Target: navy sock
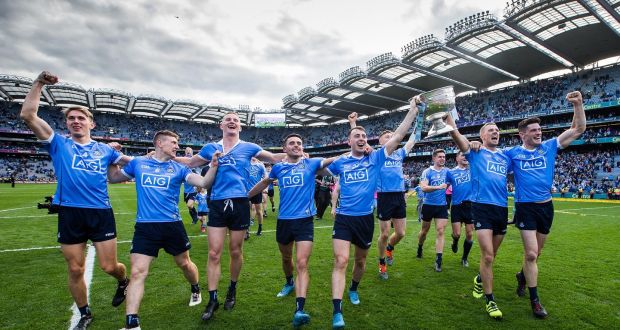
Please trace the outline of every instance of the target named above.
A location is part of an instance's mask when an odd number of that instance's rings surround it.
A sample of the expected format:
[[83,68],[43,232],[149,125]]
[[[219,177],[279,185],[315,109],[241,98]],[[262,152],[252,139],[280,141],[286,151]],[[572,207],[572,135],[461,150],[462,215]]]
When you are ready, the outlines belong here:
[[81,316],[88,315],[92,314],[88,304],[86,305],[78,308],[80,312]]
[[137,314],[128,314],[130,315],[126,315],[126,326],[128,329],[131,328],[137,327],[140,325],[139,318]]
[[389,244],[386,246],[386,250],[388,251],[392,251],[394,250],[394,246],[393,246]]
[[436,256],[436,261],[439,263],[443,262],[442,261],[442,253],[437,253]]
[[349,291],[357,291],[357,289],[359,284],[360,283],[353,280],[351,282],[351,287],[350,285]]
[[487,303],[490,301],[494,301],[494,297],[493,293],[489,293],[491,294],[485,294],[485,299]]
[[262,230],[262,224],[259,224],[258,227],[258,232],[261,232]]
[[296,311],[303,311],[303,310],[305,303],[306,298],[304,297],[297,297],[296,300]]
[[236,288],[237,283],[236,281],[232,281],[231,279],[229,287],[230,290],[235,290]]
[[481,277],[479,273],[476,278],[477,283],[482,283]]
[[200,287],[198,283],[196,284],[191,284],[191,292],[194,293],[199,293],[200,291]]
[[463,255],[462,259],[465,260],[469,259],[468,258],[468,256],[473,245],[473,241],[468,241],[470,240],[465,239],[463,245]]
[[217,290],[210,290],[209,292],[209,296],[210,302],[213,301],[217,301]]
[[290,286],[293,285],[294,285],[293,276],[292,274],[291,276],[287,276],[286,279],[286,285]]
[[384,265],[386,264],[385,259],[386,258],[379,258],[379,261],[380,265]]
[[539,299],[538,298],[537,287],[528,287],[529,291],[530,299],[531,301],[535,301]]
[[333,307],[333,314],[342,313],[342,300],[340,299],[332,299]]

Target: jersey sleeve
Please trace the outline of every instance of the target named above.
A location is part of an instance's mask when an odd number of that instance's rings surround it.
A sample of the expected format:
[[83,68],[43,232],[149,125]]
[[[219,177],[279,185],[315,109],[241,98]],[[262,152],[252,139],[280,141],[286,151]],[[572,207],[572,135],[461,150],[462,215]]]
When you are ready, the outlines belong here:
[[136,164],[139,160],[138,159],[140,158],[135,158],[133,159],[121,169],[121,171],[126,177],[130,178],[130,179],[135,177],[135,170]]
[[48,139],[39,141],[43,144],[43,148],[47,150],[50,155],[50,156],[56,153],[58,149],[59,144],[61,144],[65,138],[65,137],[62,136],[55,133],[57,132],[52,132],[52,133]]
[[208,161],[211,161],[211,159],[216,150],[215,146],[213,143],[209,143],[202,147],[198,154],[197,155],[201,158]]
[[312,169],[314,173],[315,173],[322,168],[322,163],[323,165],[324,158],[312,158],[310,159],[313,163],[310,164],[312,164]]
[[402,157],[403,160],[403,162],[407,155],[407,152],[404,147],[403,147],[398,150],[399,155]]
[[558,139],[559,138],[556,137],[552,138],[543,142],[543,144],[551,150],[556,152],[562,148],[558,141]]
[[257,157],[259,153],[264,149],[258,145],[253,143],[247,142],[247,147],[248,151],[252,157]]
[[279,172],[280,168],[281,167],[277,164],[275,165],[273,165],[271,171],[269,173],[268,177],[273,180],[277,179],[277,176]]
[[422,173],[420,177],[420,181],[426,181],[428,184],[429,180],[428,177],[429,171],[428,167],[427,169],[425,169]]
[[183,182],[187,183],[187,178],[188,180],[189,175],[193,174],[193,171],[188,167],[184,165],[181,168],[181,172],[183,180]]
[[341,172],[340,166],[341,160],[341,158],[338,158],[333,162],[326,168],[332,175],[336,176],[340,174]]
[[123,155],[122,153],[115,149],[111,147],[106,144],[102,144],[103,146],[109,150],[110,156],[108,160],[109,164],[115,164],[119,162]]
[[453,174],[452,176],[452,171],[448,170],[446,173],[446,183],[450,184],[451,186],[454,185]]

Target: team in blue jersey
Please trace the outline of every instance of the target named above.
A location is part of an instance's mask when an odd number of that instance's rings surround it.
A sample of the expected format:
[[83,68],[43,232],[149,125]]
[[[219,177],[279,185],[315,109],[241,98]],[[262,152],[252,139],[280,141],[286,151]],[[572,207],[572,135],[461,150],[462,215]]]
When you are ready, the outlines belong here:
[[574,112],[571,127],[557,137],[543,141],[539,118],[531,118],[521,121],[518,126],[519,134],[523,144],[508,151],[515,182],[515,223],[520,232],[524,247],[524,261],[522,270],[516,276],[518,282],[517,293],[520,297],[525,295],[525,288],[527,284],[533,314],[540,319],[548,316],[547,312],[540,302],[537,289],[538,283],[538,269],[537,260],[540,255],[553,221],[553,207],[551,195],[551,189],[555,166],[555,158],[558,150],[569,146],[571,142],[579,138],[586,128],[586,120],[581,93],[577,91],[569,93],[566,97],[567,101],[573,105]]
[[450,212],[452,227],[452,235],[453,241],[451,247],[454,253],[458,253],[458,244],[461,234],[461,223],[465,224],[466,233],[466,237],[463,244],[463,254],[461,260],[462,266],[469,267],[468,259],[469,253],[473,244],[473,234],[474,228],[471,215],[471,174],[469,168],[469,163],[462,151],[458,151],[456,155],[456,160],[457,166],[449,170],[446,177],[446,181],[452,188],[452,203]]
[[[377,182],[377,214],[380,226],[380,232],[377,244],[379,253],[379,277],[384,280],[388,280],[387,266],[393,265],[393,255],[395,246],[400,242],[405,235],[406,225],[406,205],[405,196],[406,192],[404,175],[402,166],[403,162],[415,144],[415,130],[410,136],[404,147],[398,149],[388,156],[382,165]],[[393,132],[386,129],[379,136],[379,144],[382,146],[391,139]],[[348,117],[351,128],[356,127],[357,113],[353,112]],[[394,233],[390,236],[390,224],[394,229]]]
[[[294,133],[283,139],[283,154],[271,154],[255,144],[239,140],[241,125],[238,115],[230,113],[221,118],[222,140],[205,145],[196,156],[186,149],[186,157],[176,157],[179,136],[169,131],[159,131],[154,136],[155,155],[133,158],[121,155],[117,144],[102,144],[91,140],[90,131],[95,126],[88,108],[72,107],[63,111],[70,137],[55,131],[36,114],[43,85],[57,83],[58,78],[44,71],[35,81],[22,107],[21,116],[50,154],[58,181],[53,203],[59,206],[58,239],[69,268],[69,288],[82,317],[75,329],[85,329],[93,321],[83,279],[86,241],[91,240],[96,249],[101,268],[119,281],[111,304],[116,307],[126,300],[126,328],[140,328],[138,313],[150,264],[162,248],[173,257],[190,285],[190,307],[202,302],[198,269],[189,256],[190,242],[182,222],[178,206],[180,187],[184,184],[184,198],[194,223],[200,218],[202,231],[208,230],[209,251],[207,269],[209,301],[202,314],[202,320],[210,320],[219,306],[217,288],[220,277],[220,260],[225,240],[229,233],[230,280],[224,306],[228,311],[236,305],[236,286],[243,263],[242,247],[245,232],[249,230],[251,204],[258,221],[257,235],[261,235],[263,215],[261,208],[265,189],[270,198],[274,195],[273,182],[278,181],[280,201],[275,238],[282,256],[286,282],[276,297],[284,297],[296,290],[296,304],[293,326],[309,323],[310,316],[304,309],[309,281],[308,264],[314,238],[314,217],[317,212],[314,201],[316,174],[326,174],[338,177],[339,194],[332,235],[334,262],[332,277],[333,328],[344,328],[342,303],[351,243],[355,246],[355,260],[348,295],[351,304],[360,304],[358,286],[364,273],[368,251],[372,243],[374,229],[373,194],[377,192],[380,233],[378,240],[379,278],[388,279],[387,266],[392,265],[394,248],[405,235],[406,221],[405,189],[402,163],[414,145],[414,133],[402,149],[397,147],[417,115],[416,98],[412,100],[410,110],[395,132],[385,131],[379,135],[380,149],[372,150],[368,145],[365,129],[356,125],[357,113],[348,116],[352,127],[348,136],[351,153],[331,159],[310,158],[303,153],[302,137]],[[523,268],[517,274],[517,295],[524,296],[528,291],[533,315],[542,319],[548,315],[538,296],[538,260],[553,223],[552,185],[556,154],[584,133],[586,120],[580,92],[571,92],[566,98],[574,106],[573,125],[559,136],[543,140],[539,118],[529,118],[519,122],[518,131],[523,144],[512,148],[499,148],[500,130],[494,123],[486,123],[480,130],[481,143],[471,143],[457,131],[450,132],[460,151],[456,155],[457,167],[444,169],[446,152],[440,149],[433,151],[433,165],[422,172],[418,196],[423,202],[420,212],[423,223],[418,238],[418,257],[422,257],[422,247],[433,218],[437,229],[435,270],[441,272],[445,229],[448,217],[445,188],[452,187],[452,251],[457,254],[462,222],[466,231],[461,262],[467,268],[475,229],[481,252],[479,273],[474,279],[473,297],[485,297],[487,314],[494,318],[503,318],[493,295],[493,264],[507,229],[508,208],[506,187],[508,174],[513,173],[515,182],[515,223],[520,232],[524,248]],[[125,266],[117,261],[115,220],[108,195],[107,182],[122,182],[131,179],[136,180],[137,208],[135,229],[131,250],[131,279],[127,279]],[[205,176],[194,174],[191,168],[211,163]],[[274,164],[268,174],[259,160]],[[202,187],[212,188],[209,197]],[[395,232],[389,236],[391,223]],[[449,116],[448,123],[457,126]],[[293,265],[293,249],[297,253]],[[297,279],[292,279],[296,267]]]
[[45,147],[51,157],[58,183],[52,203],[59,206],[57,239],[60,244],[62,253],[67,263],[69,276],[69,290],[82,316],[74,329],[84,329],[94,320],[88,303],[86,284],[84,279],[86,242],[90,239],[95,247],[101,269],[118,280],[117,289],[112,301],[113,306],[119,306],[125,299],[125,291],[127,287],[126,267],[117,261],[117,248],[115,218],[108,196],[106,177],[109,167],[126,164],[130,159],[108,145],[91,140],[91,131],[95,126],[92,113],[85,107],[78,106],[66,108],[63,113],[70,137],[66,137],[52,129],[49,124],[37,115],[42,92],[45,85],[52,85],[58,82],[58,77],[44,71],[35,80],[23,103],[20,116],[39,140],[43,141]]
[[422,226],[418,236],[417,258],[422,258],[423,252],[423,245],[431,225],[431,221],[435,219],[436,235],[435,247],[436,255],[434,266],[436,272],[442,272],[443,249],[445,241],[444,234],[448,219],[448,211],[445,192],[447,187],[446,178],[448,170],[445,168],[446,152],[442,149],[435,149],[432,154],[433,165],[424,170],[420,178],[420,186],[425,195],[422,207]]
[[189,306],[195,306],[202,302],[199,284],[199,275],[197,267],[190,259],[189,252],[191,246],[180,215],[178,204],[180,190],[182,183],[188,183],[194,186],[207,187],[209,176],[203,177],[194,173],[186,166],[172,160],[175,156],[178,149],[178,135],[170,131],[163,130],[156,133],[154,137],[155,155],[148,157],[136,157],[120,170],[113,171],[109,174],[110,182],[120,182],[135,178],[137,197],[137,209],[135,229],[130,253],[131,261],[131,281],[128,286],[126,308],[126,328],[135,328],[140,326],[138,314],[140,303],[144,294],[144,284],[152,261],[158,256],[159,250],[163,248],[166,252],[173,256],[176,264],[183,272],[185,277],[190,284],[191,293]]

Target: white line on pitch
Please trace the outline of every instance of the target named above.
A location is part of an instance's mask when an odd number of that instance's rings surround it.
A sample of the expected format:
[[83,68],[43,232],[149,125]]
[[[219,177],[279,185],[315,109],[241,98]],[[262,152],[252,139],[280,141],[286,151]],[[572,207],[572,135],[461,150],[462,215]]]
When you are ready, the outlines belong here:
[[28,206],[26,207],[14,208],[10,209],[6,209],[0,210],[0,212],[5,212],[17,210],[32,208],[34,208],[37,206]]
[[[84,279],[86,283],[87,295],[87,302],[89,301],[90,291],[90,286],[92,281],[93,273],[94,262],[96,251],[94,246],[90,245],[89,244],[86,259],[86,263],[85,268]],[[70,309],[73,311],[72,317],[70,321],[69,330],[73,329],[79,321],[81,317],[78,306],[74,303]]]

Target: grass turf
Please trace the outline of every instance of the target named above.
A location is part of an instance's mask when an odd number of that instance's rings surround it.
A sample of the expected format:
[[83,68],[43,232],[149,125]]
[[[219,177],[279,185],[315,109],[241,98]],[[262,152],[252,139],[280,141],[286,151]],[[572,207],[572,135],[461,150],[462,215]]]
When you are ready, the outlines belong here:
[[[436,273],[433,268],[435,235],[433,226],[426,241],[423,259],[416,259],[417,233],[420,228],[415,211],[415,198],[408,201],[408,221],[407,236],[395,249],[395,264],[388,268],[389,281],[378,279],[376,241],[370,251],[366,273],[359,287],[361,305],[353,306],[344,298],[343,310],[347,328],[367,329],[438,328],[446,329],[517,328],[554,328],[571,329],[620,327],[620,284],[618,255],[620,204],[579,202],[571,200],[556,200],[554,226],[539,262],[539,295],[550,315],[547,320],[535,320],[531,314],[528,298],[515,296],[515,272],[521,268],[522,248],[518,230],[510,226],[495,263],[494,295],[505,319],[500,322],[490,319],[484,311],[483,301],[471,297],[472,280],[477,272],[479,250],[476,242],[471,251],[469,268],[461,268],[462,238],[457,255],[450,251],[450,229],[446,228],[443,273]],[[0,184],[0,279],[0,328],[30,329],[49,328],[60,329],[69,326],[72,301],[66,285],[66,267],[56,242],[56,217],[36,209],[35,204],[54,191],[54,185],[19,185],[15,188]],[[265,221],[263,237],[253,236],[244,246],[244,265],[238,285],[237,304],[233,311],[219,310],[207,326],[214,329],[265,329],[290,328],[295,304],[294,294],[284,298],[275,298],[284,283],[280,257],[275,239],[275,214],[269,214]],[[142,326],[146,329],[188,329],[205,327],[200,317],[208,297],[205,290],[201,307],[187,307],[191,289],[170,256],[162,250],[152,265],[140,311]],[[327,214],[324,220],[315,221],[315,243],[309,267],[311,278],[305,310],[313,317],[307,329],[323,329],[331,327],[331,274],[332,266],[331,229],[333,222]],[[90,291],[90,302],[95,318],[91,329],[118,329],[124,325],[124,305],[115,309],[110,304],[116,282],[100,270],[96,263]],[[129,253],[136,202],[133,184],[109,186],[117,222],[119,259],[129,267]],[[190,254],[200,271],[202,288],[206,288],[207,239],[197,225],[191,226],[188,213],[181,200],[180,207],[193,246]],[[222,256],[222,277],[219,287],[221,303],[229,280],[227,251]],[[375,237],[379,234],[375,225]]]

